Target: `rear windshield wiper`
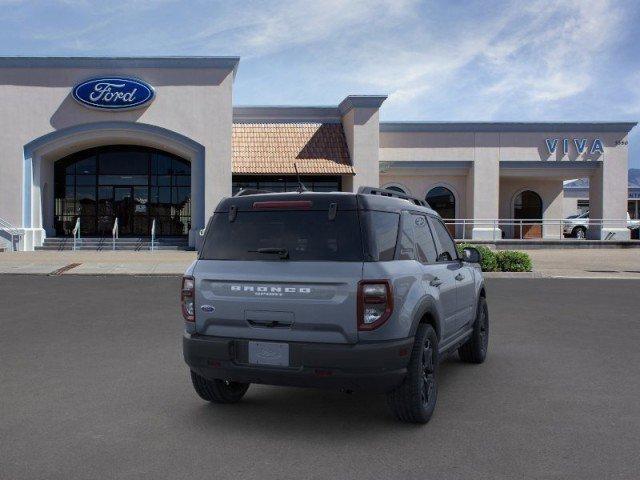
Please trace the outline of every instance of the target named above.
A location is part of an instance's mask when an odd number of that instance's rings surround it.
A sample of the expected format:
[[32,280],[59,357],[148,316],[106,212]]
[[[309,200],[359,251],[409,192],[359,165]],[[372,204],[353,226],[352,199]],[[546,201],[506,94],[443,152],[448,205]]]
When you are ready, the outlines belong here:
[[266,248],[260,248],[256,250],[249,250],[248,252],[252,253],[269,254],[279,255],[280,259],[289,259],[289,253],[286,248],[270,247]]

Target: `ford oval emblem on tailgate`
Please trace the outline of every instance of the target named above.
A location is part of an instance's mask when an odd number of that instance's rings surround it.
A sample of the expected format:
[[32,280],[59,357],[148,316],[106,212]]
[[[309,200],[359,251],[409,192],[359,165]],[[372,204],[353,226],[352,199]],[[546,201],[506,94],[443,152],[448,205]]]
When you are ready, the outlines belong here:
[[210,305],[202,305],[201,308],[201,310],[205,312],[209,312],[209,313],[214,311],[215,309],[215,307]]

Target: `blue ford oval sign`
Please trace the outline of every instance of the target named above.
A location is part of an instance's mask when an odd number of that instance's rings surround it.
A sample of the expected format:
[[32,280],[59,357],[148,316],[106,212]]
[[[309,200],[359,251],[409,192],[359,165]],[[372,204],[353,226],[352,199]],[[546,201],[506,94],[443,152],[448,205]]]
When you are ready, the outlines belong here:
[[74,99],[84,106],[101,109],[118,110],[137,108],[147,104],[153,100],[155,93],[152,87],[146,83],[138,79],[119,77],[103,77],[87,80],[77,85],[73,90],[73,95]]

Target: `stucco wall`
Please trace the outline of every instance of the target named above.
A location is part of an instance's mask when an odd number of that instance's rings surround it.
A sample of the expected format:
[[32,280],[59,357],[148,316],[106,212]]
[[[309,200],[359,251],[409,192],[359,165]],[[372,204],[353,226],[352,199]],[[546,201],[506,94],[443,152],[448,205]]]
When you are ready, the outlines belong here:
[[[231,69],[201,68],[130,68],[125,65],[120,67],[70,68],[0,68],[0,104],[3,110],[0,119],[0,216],[18,227],[22,225],[24,146],[46,134],[79,125],[101,122],[132,122],[162,127],[192,140],[205,148],[205,177],[204,210],[208,216],[222,196],[230,194],[231,185],[232,75]],[[151,104],[143,108],[127,111],[106,111],[84,108],[71,97],[72,87],[82,80],[103,75],[118,75],[141,78],[155,88],[156,98]],[[77,150],[96,145],[86,138]],[[98,144],[105,141],[104,136]]]
[[475,132],[389,132],[381,131],[380,136],[380,161],[472,161],[474,157]]
[[380,174],[380,186],[396,185],[402,187],[408,194],[421,199],[425,199],[427,193],[433,188],[437,186],[443,186],[448,188],[453,192],[456,199],[456,218],[467,218],[466,176],[460,175],[409,175],[387,174]]
[[578,213],[577,201],[578,203],[578,198],[572,197],[568,197],[563,195],[563,204],[562,208],[563,218],[567,218],[568,216],[577,214]]

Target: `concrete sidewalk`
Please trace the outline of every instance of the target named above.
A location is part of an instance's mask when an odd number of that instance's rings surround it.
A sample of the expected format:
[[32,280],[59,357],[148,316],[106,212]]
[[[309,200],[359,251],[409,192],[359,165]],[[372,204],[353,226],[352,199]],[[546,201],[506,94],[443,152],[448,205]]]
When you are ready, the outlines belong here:
[[104,251],[100,252],[88,251],[35,251],[33,252],[8,252],[0,253],[0,273],[37,274],[53,274],[58,270],[73,264],[78,265],[64,272],[65,275],[76,274],[100,275],[106,274],[145,275],[181,275],[196,258],[196,251],[158,251],[152,252]]
[[[101,252],[85,251],[36,251],[34,252],[8,252],[0,253],[0,273],[28,274],[101,275],[111,274],[132,275],[181,275],[196,257],[196,251],[167,251],[141,252],[105,251]],[[486,277],[527,278],[607,278],[640,279],[640,249],[581,249],[577,250],[559,249],[527,250],[533,261],[534,271],[529,273],[488,273]]]
[[521,250],[529,254],[532,259],[534,277],[563,278],[607,278],[640,279],[640,249],[601,248],[599,249],[545,249]]

